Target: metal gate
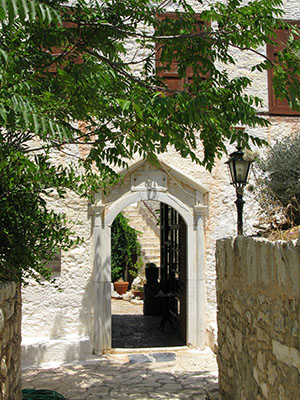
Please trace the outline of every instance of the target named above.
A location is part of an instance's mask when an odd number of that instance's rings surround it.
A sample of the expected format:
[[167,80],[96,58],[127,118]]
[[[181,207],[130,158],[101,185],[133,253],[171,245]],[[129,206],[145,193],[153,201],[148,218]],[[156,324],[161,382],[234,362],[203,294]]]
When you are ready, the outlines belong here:
[[160,203],[160,224],[161,246],[161,282],[164,293],[169,294],[169,311],[172,319],[173,325],[179,329],[180,335],[184,343],[186,343],[186,312],[187,304],[186,300],[187,262],[187,232],[186,225],[183,219],[177,211],[165,203]]

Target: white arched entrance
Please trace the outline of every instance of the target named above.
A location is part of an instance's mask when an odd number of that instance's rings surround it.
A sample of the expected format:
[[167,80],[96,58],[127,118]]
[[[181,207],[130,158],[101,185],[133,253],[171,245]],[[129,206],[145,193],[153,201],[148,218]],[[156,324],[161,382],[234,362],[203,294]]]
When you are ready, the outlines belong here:
[[111,348],[111,267],[110,263],[111,255],[111,242],[110,233],[111,225],[117,215],[126,207],[141,200],[156,200],[167,204],[176,210],[183,218],[187,226],[187,343],[196,347],[203,347],[205,343],[205,306],[204,251],[205,247],[204,240],[205,218],[207,211],[206,201],[208,193],[205,188],[177,170],[161,162],[159,166],[152,165],[145,161],[140,161],[123,172],[123,178],[121,182],[114,186],[108,194],[98,193],[96,202],[91,208],[91,213],[93,217],[94,261],[95,304],[94,309],[94,338],[93,345],[95,354],[101,354]]

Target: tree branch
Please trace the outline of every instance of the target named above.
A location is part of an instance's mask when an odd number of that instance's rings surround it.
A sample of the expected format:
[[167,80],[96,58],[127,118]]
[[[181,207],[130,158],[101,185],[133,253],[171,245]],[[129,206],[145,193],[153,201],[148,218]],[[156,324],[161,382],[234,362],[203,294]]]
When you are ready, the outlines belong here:
[[[78,44],[79,47],[83,48],[85,52],[91,55],[92,55],[105,63],[125,77],[137,84],[150,90],[155,90],[155,87],[147,84],[143,81],[137,78],[136,78],[129,73],[120,68],[117,63],[114,62],[94,51],[87,48],[81,44]],[[121,64],[119,65],[123,65],[125,64]]]

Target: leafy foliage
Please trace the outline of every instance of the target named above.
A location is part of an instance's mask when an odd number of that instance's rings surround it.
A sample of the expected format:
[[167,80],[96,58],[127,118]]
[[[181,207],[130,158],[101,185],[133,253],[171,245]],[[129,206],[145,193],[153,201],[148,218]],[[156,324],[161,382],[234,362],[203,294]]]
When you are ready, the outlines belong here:
[[128,280],[128,273],[135,275],[136,270],[139,269],[142,263],[141,248],[137,238],[138,231],[132,228],[128,223],[128,221],[121,212],[115,219],[112,225],[111,232],[111,266],[112,280],[113,282],[119,279]]
[[[257,64],[254,60],[253,69],[264,71],[273,66],[275,70],[276,92],[278,96],[286,96],[296,108],[299,104],[298,66],[296,34],[294,27],[288,48],[279,54],[278,64],[274,65],[259,50],[260,46],[273,42],[272,30],[286,23],[279,20],[283,13],[281,0],[253,0],[245,4],[240,0],[229,0],[224,4],[219,2],[200,13],[200,19],[216,22],[199,33],[194,32],[195,12],[185,0],[174,0],[173,8],[179,10],[177,19],[157,20],[157,14],[164,12],[166,3],[146,0],[118,0],[90,1],[76,0],[71,2],[60,0],[0,0],[0,147],[1,194],[0,230],[4,236],[0,263],[11,267],[17,262],[12,250],[16,247],[19,255],[24,254],[23,267],[19,261],[15,277],[21,280],[40,273],[47,278],[40,261],[59,247],[66,248],[74,244],[65,237],[69,234],[64,219],[48,209],[44,201],[44,192],[52,188],[58,196],[63,196],[64,189],[72,189],[82,196],[89,196],[101,186],[106,188],[118,179],[114,168],[121,167],[138,154],[154,163],[158,154],[165,152],[172,146],[182,156],[211,170],[216,157],[221,157],[228,142],[237,142],[244,147],[249,147],[249,143],[264,144],[259,138],[233,129],[235,125],[266,126],[270,123],[255,111],[262,101],[246,92],[253,82],[246,76],[230,77],[225,68],[237,62],[231,50],[235,48],[252,52],[262,60]],[[162,47],[161,61],[168,70],[173,62],[177,63],[179,77],[184,79],[188,67],[193,67],[193,80],[181,91],[170,91],[156,73],[154,60],[157,43]],[[18,242],[23,222],[25,231],[29,234],[30,221],[35,228],[30,239]],[[7,177],[3,171],[16,164]],[[199,155],[199,144],[203,145],[203,155]],[[136,50],[130,54],[129,42]],[[74,160],[71,164],[65,164],[66,158]],[[18,213],[20,217],[16,226],[14,221]],[[285,71],[286,66],[291,70],[291,74]],[[30,199],[28,194],[32,189],[33,195]],[[14,274],[4,273],[11,278]]]
[[273,229],[281,227],[286,229],[296,225],[300,225],[300,134],[295,136],[286,138],[269,147],[266,156],[258,161],[257,186],[257,198],[260,204],[263,218],[262,221],[266,223],[269,228]]
[[51,278],[50,270],[47,268],[47,264],[55,255],[61,249],[65,250],[79,243],[80,239],[72,234],[71,230],[67,226],[65,215],[48,210],[45,198],[51,191],[51,187],[59,187],[61,197],[68,186],[73,185],[73,181],[69,179],[65,169],[52,167],[43,155],[36,156],[34,161],[30,161],[21,151],[6,143],[0,142],[0,155],[1,163],[0,188],[0,280],[15,280],[24,282],[30,277],[34,277],[38,282],[42,276],[47,279]]

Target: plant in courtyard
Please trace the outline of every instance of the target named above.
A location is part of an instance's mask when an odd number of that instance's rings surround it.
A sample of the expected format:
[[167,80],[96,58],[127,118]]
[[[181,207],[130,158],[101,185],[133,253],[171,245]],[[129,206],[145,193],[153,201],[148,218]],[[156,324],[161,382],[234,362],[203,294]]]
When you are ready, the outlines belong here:
[[294,137],[288,137],[280,141],[275,142],[272,146],[269,147],[264,157],[258,160],[255,174],[257,187],[256,192],[260,207],[261,215],[261,222],[265,223],[269,229],[288,229],[294,226],[300,225],[300,136],[298,132]]
[[[212,170],[215,159],[225,153],[227,143],[239,142],[245,148],[251,142],[262,146],[263,141],[242,131],[232,130],[232,126],[266,126],[270,123],[255,111],[262,103],[258,97],[247,94],[252,82],[248,76],[231,77],[225,68],[238,62],[232,49],[254,53],[252,69],[263,72],[274,67],[275,95],[287,98],[292,106],[299,107],[300,87],[298,83],[300,40],[296,41],[298,31],[279,19],[283,15],[282,0],[265,0],[216,2],[201,12],[199,18],[208,22],[200,33],[195,31],[195,12],[185,0],[173,0],[173,9],[178,9],[177,18],[158,19],[157,15],[166,11],[166,2],[143,0],[66,1],[62,0],[0,0],[0,170],[0,223],[1,240],[0,251],[0,270],[5,271],[0,279],[28,280],[29,276],[50,278],[44,267],[44,260],[59,249],[68,249],[75,243],[64,217],[50,208],[45,199],[49,193],[62,198],[66,190],[72,190],[80,196],[89,196],[100,187],[106,188],[118,178],[115,172],[115,167],[125,167],[137,154],[153,162],[172,146],[181,156]],[[186,79],[186,69],[193,69],[193,77],[183,90],[169,90],[157,72],[154,62],[158,45],[161,49],[160,60],[164,69],[170,69],[175,61],[180,79]],[[279,53],[277,61],[271,62],[259,49],[267,43],[274,43],[273,30],[281,26],[292,31],[287,49]],[[134,55],[129,48],[128,43],[134,44]]]
[[141,248],[137,236],[139,232],[129,225],[128,221],[122,213],[118,214],[113,223],[111,229],[111,267],[112,281],[123,280],[128,280],[128,274],[135,276],[137,276],[137,270],[141,267],[142,263]]
[[131,288],[134,290],[136,290],[142,292],[144,291],[144,285],[147,281],[144,278],[138,277],[139,278],[138,283],[132,284]]

